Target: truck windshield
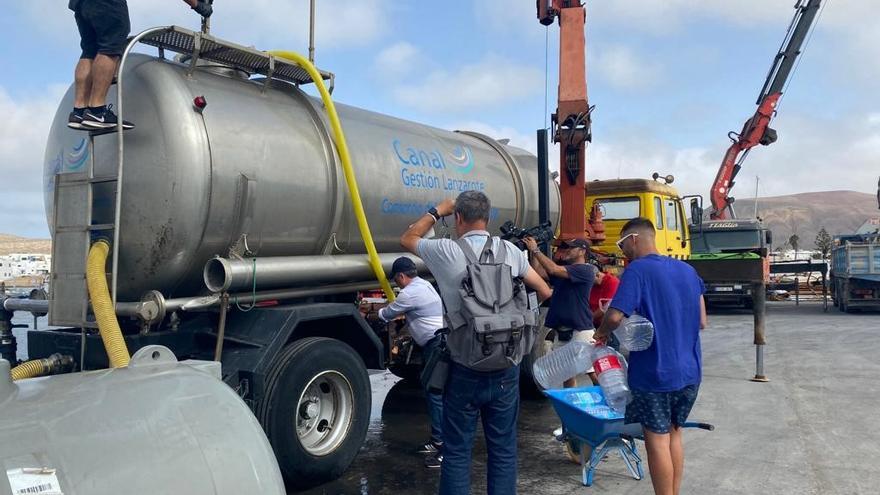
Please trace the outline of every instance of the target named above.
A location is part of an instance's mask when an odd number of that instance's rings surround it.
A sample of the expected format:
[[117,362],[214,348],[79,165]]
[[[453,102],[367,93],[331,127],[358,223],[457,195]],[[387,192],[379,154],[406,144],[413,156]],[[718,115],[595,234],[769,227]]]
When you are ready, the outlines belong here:
[[699,227],[693,227],[691,231],[692,237],[692,251],[698,253],[708,253],[729,252],[741,250],[761,249],[762,245],[761,230],[744,230],[698,231]]
[[628,220],[640,216],[640,201],[638,197],[618,197],[614,198],[602,198],[595,200],[599,206],[604,220]]

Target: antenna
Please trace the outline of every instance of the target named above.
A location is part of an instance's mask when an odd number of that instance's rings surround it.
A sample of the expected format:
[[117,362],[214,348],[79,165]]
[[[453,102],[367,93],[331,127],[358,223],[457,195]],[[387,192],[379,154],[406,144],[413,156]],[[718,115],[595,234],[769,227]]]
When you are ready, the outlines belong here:
[[315,28],[316,6],[316,0],[310,0],[310,19],[309,42],[309,61],[314,63],[315,57]]
[[757,220],[758,216],[758,193],[759,181],[759,177],[757,174],[755,177],[755,187],[754,208],[754,216]]

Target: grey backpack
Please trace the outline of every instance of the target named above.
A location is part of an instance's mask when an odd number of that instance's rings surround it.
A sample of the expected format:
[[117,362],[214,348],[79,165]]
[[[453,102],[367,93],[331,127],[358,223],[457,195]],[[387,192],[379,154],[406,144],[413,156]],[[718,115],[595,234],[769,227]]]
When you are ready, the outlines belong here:
[[489,236],[478,258],[463,238],[456,241],[467,259],[466,273],[459,288],[462,304],[459,312],[447,315],[450,333],[446,341],[453,361],[476,371],[496,371],[506,369],[519,364],[525,354],[529,353],[535,338],[536,320],[534,311],[530,309],[527,291],[522,279],[511,275],[511,266],[505,263],[508,249],[505,242],[499,240],[499,253],[494,253],[492,248],[493,238]]

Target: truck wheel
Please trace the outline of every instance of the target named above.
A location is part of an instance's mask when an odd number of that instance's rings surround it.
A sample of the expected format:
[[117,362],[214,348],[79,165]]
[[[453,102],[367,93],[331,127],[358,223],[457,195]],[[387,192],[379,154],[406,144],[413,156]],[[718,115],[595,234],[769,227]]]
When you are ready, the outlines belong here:
[[538,329],[534,344],[530,353],[524,356],[521,364],[520,385],[520,389],[521,395],[530,398],[539,398],[543,396],[542,389],[534,380],[532,372],[532,367],[536,360],[548,353],[552,350],[552,345],[555,332],[542,324]]
[[840,310],[845,313],[852,313],[852,310],[849,306],[849,302],[850,292],[849,287],[847,283],[843,283],[841,287],[841,296],[839,306]]
[[367,432],[371,407],[371,388],[365,365],[359,355],[348,345],[335,339],[323,338],[306,338],[288,344],[275,359],[267,375],[264,395],[255,408],[256,415],[267,434],[288,487],[301,489],[337,478],[348,468],[362,445]]

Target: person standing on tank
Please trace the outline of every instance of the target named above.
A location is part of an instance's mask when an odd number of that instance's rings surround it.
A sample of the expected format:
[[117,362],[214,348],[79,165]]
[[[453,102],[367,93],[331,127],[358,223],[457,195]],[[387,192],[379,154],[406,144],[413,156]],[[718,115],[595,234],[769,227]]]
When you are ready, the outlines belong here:
[[656,248],[654,224],[647,218],[635,218],[625,224],[617,245],[631,262],[625,268],[616,293],[594,338],[597,342],[606,343],[625,317],[638,314],[651,321],[654,327],[653,341],[646,350],[629,353],[628,379],[633,401],[626,407],[625,422],[642,424],[653,488],[657,495],[678,495],[683,477],[684,456],[681,430],[696,400],[701,379],[701,355],[700,332],[707,324],[704,298],[705,286],[693,267],[679,260],[659,254]]
[[[482,419],[487,452],[487,491],[489,495],[507,495],[516,493],[517,473],[517,423],[519,408],[519,364],[500,371],[483,372],[470,369],[453,358],[444,392],[442,465],[439,491],[441,495],[469,495],[473,444],[478,419]],[[536,291],[539,301],[550,297],[552,290],[529,265],[526,255],[511,243],[487,232],[491,208],[489,197],[478,191],[464,191],[454,200],[448,199],[431,208],[401,236],[401,247],[421,257],[438,284],[448,315],[459,311],[463,303],[459,290],[467,274],[468,258],[462,249],[471,249],[476,257],[485,246],[491,246],[492,252],[506,251],[505,261],[513,277],[521,277],[526,286]],[[466,248],[451,239],[423,239],[440,219],[454,214],[456,235],[466,243]]]
[[[126,0],[69,0],[69,9],[73,11],[80,38],[81,55],[75,69],[75,86],[74,107],[69,115],[68,127],[80,130],[92,130],[111,129],[118,126],[118,118],[106,102],[106,97],[115,75],[119,60],[127,44],[127,40],[130,30],[130,19]],[[209,17],[212,13],[212,7],[208,1],[200,0],[182,0],[203,17]],[[131,122],[123,121],[123,129],[130,129],[135,126]]]

